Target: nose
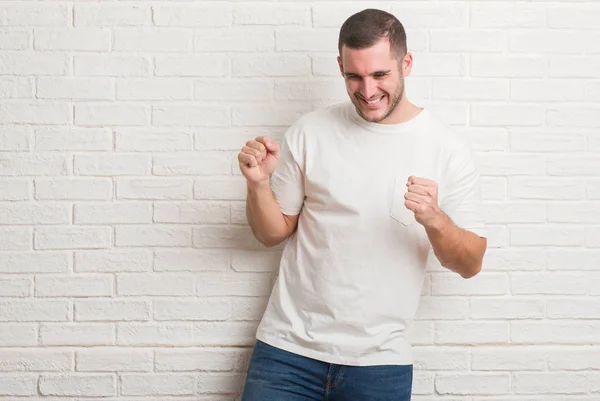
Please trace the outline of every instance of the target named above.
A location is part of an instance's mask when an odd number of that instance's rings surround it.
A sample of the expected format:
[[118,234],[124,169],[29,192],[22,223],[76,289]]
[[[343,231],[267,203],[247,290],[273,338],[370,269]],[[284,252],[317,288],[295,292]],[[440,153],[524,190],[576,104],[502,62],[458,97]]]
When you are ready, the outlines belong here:
[[374,95],[376,94],[377,90],[375,81],[369,77],[365,77],[362,82],[361,89],[361,94],[364,98],[368,100],[369,99]]

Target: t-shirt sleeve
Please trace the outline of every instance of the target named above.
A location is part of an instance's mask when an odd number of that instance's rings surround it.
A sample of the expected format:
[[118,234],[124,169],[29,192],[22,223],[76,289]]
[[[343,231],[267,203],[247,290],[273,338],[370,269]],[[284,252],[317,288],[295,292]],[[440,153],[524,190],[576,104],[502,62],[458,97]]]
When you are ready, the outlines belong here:
[[480,177],[475,160],[475,156],[471,147],[467,144],[462,144],[449,159],[446,174],[444,189],[440,204],[440,208],[447,214],[458,227],[473,232],[481,237],[487,237],[487,232],[482,207]]
[[283,214],[290,215],[298,215],[303,205],[305,196],[304,186],[303,157],[304,152],[301,148],[301,142],[299,137],[299,133],[296,126],[292,126],[285,134],[282,140],[280,149],[281,149],[279,162],[271,177],[271,188]]

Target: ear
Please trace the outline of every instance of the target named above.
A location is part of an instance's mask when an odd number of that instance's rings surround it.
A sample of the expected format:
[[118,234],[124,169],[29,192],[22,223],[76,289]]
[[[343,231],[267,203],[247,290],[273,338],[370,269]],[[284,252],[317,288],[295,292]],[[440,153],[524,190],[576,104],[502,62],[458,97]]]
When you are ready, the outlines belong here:
[[338,55],[337,60],[341,75],[344,76],[344,71],[342,61],[340,55],[339,57]]
[[402,61],[402,75],[406,77],[407,76],[409,76],[412,70],[413,62],[413,57],[411,53],[407,52]]

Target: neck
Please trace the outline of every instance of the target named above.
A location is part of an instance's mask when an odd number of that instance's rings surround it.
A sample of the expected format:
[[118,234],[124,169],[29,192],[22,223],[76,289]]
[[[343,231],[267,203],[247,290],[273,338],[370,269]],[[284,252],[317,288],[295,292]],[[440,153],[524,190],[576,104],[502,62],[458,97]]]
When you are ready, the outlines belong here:
[[379,123],[384,124],[399,124],[404,123],[412,119],[420,113],[424,109],[417,106],[412,103],[404,96],[393,113],[384,120]]

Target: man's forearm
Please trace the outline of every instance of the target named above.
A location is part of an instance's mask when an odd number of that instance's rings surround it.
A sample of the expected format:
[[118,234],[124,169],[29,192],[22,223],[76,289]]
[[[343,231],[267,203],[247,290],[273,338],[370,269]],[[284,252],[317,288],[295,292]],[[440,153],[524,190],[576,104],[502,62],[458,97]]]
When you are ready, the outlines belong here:
[[259,242],[268,247],[278,245],[289,236],[289,228],[286,221],[274,196],[268,182],[261,184],[248,184],[246,211],[247,219],[254,235]]
[[459,274],[465,278],[470,278],[477,274],[481,269],[483,256],[487,247],[487,240],[470,231],[462,229],[456,226],[448,216],[442,213],[438,222],[430,227],[426,227],[426,231],[435,254],[438,259],[443,266]]

